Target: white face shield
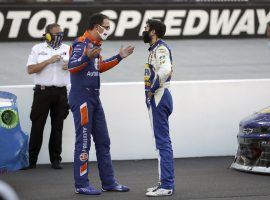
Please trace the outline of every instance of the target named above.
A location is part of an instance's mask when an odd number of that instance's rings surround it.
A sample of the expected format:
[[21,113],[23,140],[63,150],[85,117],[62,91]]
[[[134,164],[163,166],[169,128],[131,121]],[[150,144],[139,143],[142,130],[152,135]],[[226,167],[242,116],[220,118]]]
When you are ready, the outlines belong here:
[[107,39],[107,38],[110,34],[110,31],[105,29],[105,28],[100,25],[98,26],[100,27],[104,30],[103,31],[101,34],[98,30],[99,37],[100,36],[103,41]]

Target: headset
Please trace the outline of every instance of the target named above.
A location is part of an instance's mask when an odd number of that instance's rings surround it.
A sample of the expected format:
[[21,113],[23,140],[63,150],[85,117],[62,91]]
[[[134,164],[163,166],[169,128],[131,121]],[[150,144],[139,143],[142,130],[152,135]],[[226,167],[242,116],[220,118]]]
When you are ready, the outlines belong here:
[[51,33],[48,32],[48,33],[43,34],[43,38],[48,42],[51,42],[52,41],[52,37]]
[[[56,26],[60,26],[58,24],[54,23],[52,24],[47,25],[47,27],[45,29],[45,33],[43,34],[43,38],[46,42],[50,44],[51,43],[53,42],[55,44],[51,44],[53,47],[54,48],[58,45],[60,45],[62,41],[63,38],[63,31],[62,33],[61,31],[62,35],[59,36],[62,36],[62,38],[58,36],[58,33],[55,35],[51,33],[51,29]],[[56,41],[53,41],[54,40]]]
[[45,33],[43,35],[43,39],[48,42],[51,42],[53,38],[52,39],[52,34],[50,32],[51,28],[56,24],[51,24],[47,25],[45,29]]

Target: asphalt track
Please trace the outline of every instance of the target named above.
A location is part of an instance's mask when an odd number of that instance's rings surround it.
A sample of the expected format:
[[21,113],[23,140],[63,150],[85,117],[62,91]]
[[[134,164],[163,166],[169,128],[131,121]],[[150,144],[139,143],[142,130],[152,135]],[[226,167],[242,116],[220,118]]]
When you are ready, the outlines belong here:
[[[148,186],[152,186],[157,178],[157,160],[140,160],[138,161],[113,161],[116,177],[120,182],[129,186],[132,190],[127,193],[104,193],[99,196],[88,196],[75,194],[73,186],[72,164],[68,163],[64,165],[64,170],[55,170],[50,168],[50,165],[38,165],[36,169],[30,170],[26,170],[0,175],[0,178],[10,184],[17,192],[21,200],[63,200],[86,199],[113,200],[133,200],[154,199],[145,196],[145,190]],[[270,200],[270,179],[269,175],[262,175],[246,173],[233,170],[228,168],[233,160],[233,157],[206,157],[204,158],[189,158],[175,159],[175,169],[176,191],[173,197],[160,197],[156,199],[192,200]],[[91,171],[89,176],[94,186],[99,188],[100,184],[98,176],[97,163],[90,163]]]
[[[174,68],[173,80],[179,81],[184,80],[212,80],[235,79],[251,79],[270,78],[270,58],[269,60],[270,51],[267,39],[225,39],[221,40],[169,40],[167,41],[173,52]],[[101,78],[102,82],[134,82],[143,81],[144,65],[147,59],[148,52],[147,51],[148,46],[141,41],[106,41],[102,48],[102,54],[105,59],[116,54],[121,46],[134,45],[135,49],[134,53],[127,59],[122,61],[119,66],[103,74]],[[2,42],[0,45],[0,85],[24,85],[33,84],[33,80],[32,76],[28,75],[25,68],[28,56],[32,46],[39,42]],[[70,44],[70,42],[65,43]]]

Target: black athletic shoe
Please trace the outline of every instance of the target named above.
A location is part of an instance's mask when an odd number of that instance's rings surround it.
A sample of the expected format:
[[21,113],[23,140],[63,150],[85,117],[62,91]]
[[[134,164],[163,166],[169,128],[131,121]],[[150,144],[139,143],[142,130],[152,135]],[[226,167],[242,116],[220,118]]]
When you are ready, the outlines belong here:
[[63,169],[63,167],[61,163],[59,162],[61,161],[54,161],[51,166],[53,169]]
[[35,169],[36,168],[36,164],[31,164],[30,162],[29,166],[21,169],[22,170]]

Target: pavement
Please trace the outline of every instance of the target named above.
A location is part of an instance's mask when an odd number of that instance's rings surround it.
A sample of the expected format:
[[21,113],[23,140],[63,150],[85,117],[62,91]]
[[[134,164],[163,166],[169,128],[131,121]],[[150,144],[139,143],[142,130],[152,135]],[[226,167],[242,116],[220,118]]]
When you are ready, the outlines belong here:
[[[117,193],[113,192],[105,193],[99,196],[91,196],[79,195],[74,193],[73,170],[72,163],[64,163],[64,170],[54,170],[48,165],[38,165],[36,169],[19,171],[0,175],[0,179],[10,184],[17,192],[21,200],[63,200],[86,199],[113,200],[133,200],[154,199],[145,196],[146,188],[154,185],[157,181],[157,160],[132,160],[130,161],[113,161],[114,168],[116,177],[121,184],[128,185],[132,190],[127,193]],[[171,197],[160,197],[155,199],[161,200],[165,199],[180,200],[270,200],[270,179],[269,175],[264,175],[241,172],[229,168],[234,158],[228,155],[227,157],[180,158],[175,159],[175,194]],[[97,188],[101,187],[98,175],[97,162],[90,162],[90,170],[89,177],[93,185]]]

